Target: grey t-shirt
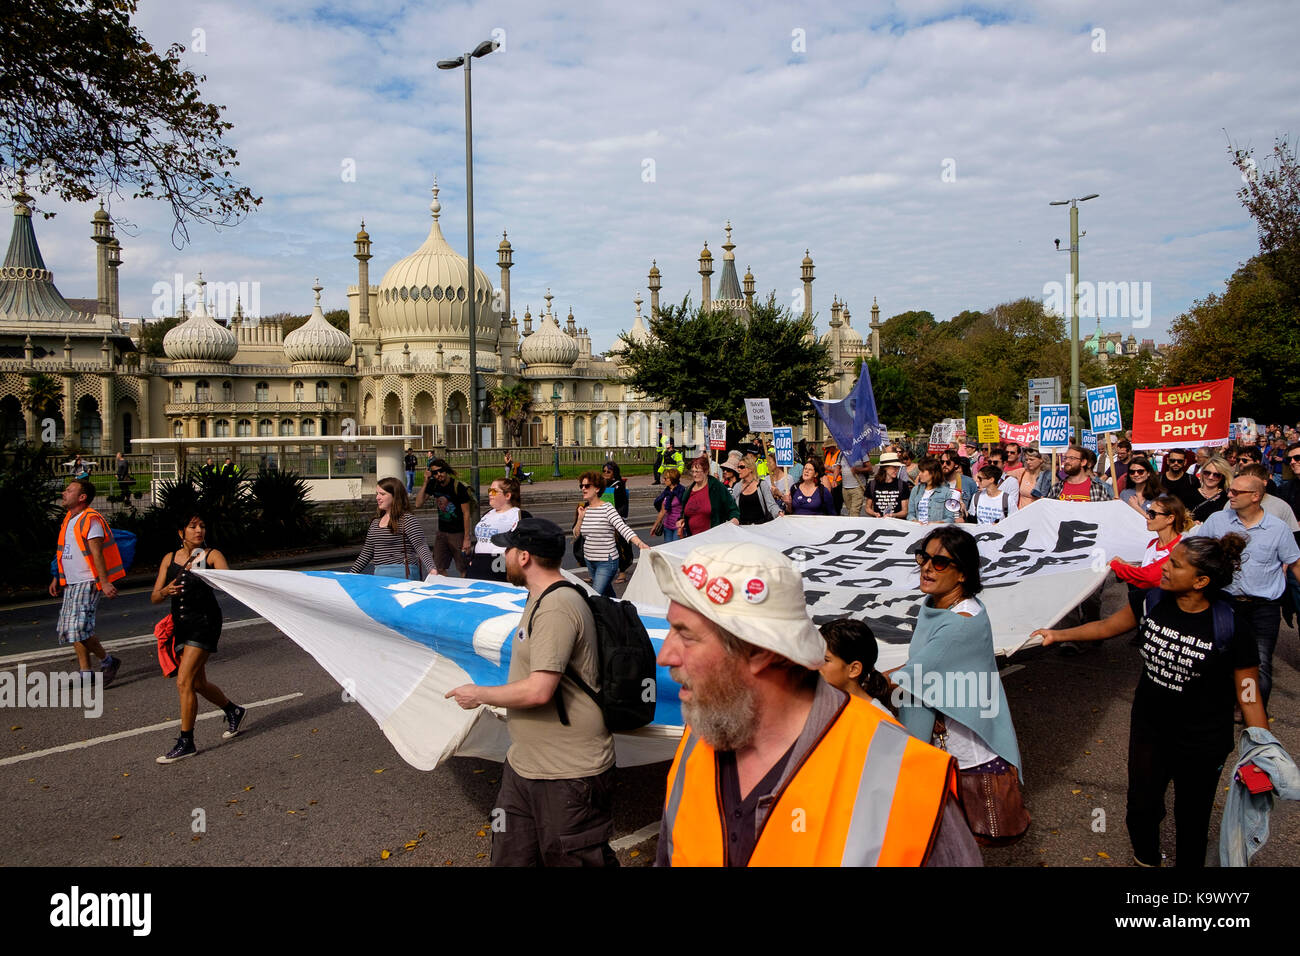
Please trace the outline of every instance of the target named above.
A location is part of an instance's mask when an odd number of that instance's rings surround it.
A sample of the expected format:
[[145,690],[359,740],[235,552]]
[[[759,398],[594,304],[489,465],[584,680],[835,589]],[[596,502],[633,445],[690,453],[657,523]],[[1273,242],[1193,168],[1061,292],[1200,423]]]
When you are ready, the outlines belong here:
[[[508,708],[507,714],[511,745],[506,758],[518,775],[530,779],[572,779],[597,775],[612,767],[615,759],[613,739],[606,728],[600,708],[568,675],[562,677],[555,693],[562,694],[569,722],[568,726],[561,724],[554,698],[535,708]],[[568,586],[551,592],[532,615],[539,598],[531,593],[512,643],[509,682],[521,681],[537,670],[563,674],[571,666],[591,688],[599,690],[599,672],[595,622],[583,596]],[[531,630],[525,630],[531,619]]]

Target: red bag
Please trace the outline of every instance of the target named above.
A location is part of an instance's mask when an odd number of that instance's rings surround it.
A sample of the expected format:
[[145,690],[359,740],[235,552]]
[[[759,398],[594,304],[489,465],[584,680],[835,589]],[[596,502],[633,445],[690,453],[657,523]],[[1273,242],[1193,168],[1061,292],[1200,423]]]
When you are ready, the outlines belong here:
[[157,648],[159,663],[165,677],[171,678],[177,673],[179,666],[179,657],[176,651],[173,617],[170,613],[155,624],[154,632],[157,639]]

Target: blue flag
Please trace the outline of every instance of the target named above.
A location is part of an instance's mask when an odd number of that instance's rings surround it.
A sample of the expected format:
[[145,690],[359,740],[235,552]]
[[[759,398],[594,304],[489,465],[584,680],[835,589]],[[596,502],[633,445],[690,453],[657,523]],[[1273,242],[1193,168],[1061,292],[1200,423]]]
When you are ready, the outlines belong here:
[[864,361],[857,384],[846,398],[833,401],[825,401],[809,396],[813,406],[849,462],[860,462],[867,458],[870,450],[885,444],[887,440],[885,428],[879,421],[869,371]]

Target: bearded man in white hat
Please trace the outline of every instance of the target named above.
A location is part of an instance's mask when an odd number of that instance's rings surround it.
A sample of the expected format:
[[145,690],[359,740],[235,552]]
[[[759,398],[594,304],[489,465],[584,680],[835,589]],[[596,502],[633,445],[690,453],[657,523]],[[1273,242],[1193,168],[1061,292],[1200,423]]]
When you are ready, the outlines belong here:
[[915,738],[881,710],[830,685],[817,672],[825,660],[825,643],[807,612],[801,577],[789,558],[765,546],[751,543],[717,543],[698,546],[678,566],[658,550],[647,553],[660,588],[669,600],[669,631],[657,660],[678,683],[686,730],[670,770],[656,866],[768,866],[981,865],[982,860],[957,802],[955,766],[949,755]]

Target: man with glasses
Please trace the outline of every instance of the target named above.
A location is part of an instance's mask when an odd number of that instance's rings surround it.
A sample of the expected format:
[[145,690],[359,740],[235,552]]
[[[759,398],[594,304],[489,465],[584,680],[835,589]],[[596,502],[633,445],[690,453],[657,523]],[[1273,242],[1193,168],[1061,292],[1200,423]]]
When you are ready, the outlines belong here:
[[434,498],[438,516],[438,530],[434,540],[433,553],[438,574],[445,574],[453,559],[461,577],[467,576],[468,556],[473,547],[471,508],[471,498],[468,488],[456,479],[454,470],[444,459],[434,458],[430,463],[426,481],[417,496],[415,507],[420,509],[428,497]]
[[1272,680],[1272,660],[1280,629],[1280,600],[1286,592],[1288,576],[1300,582],[1300,546],[1282,521],[1264,510],[1262,504],[1268,479],[1254,474],[1237,474],[1228,490],[1229,507],[1213,514],[1202,524],[1190,530],[1185,536],[1205,535],[1218,538],[1228,533],[1239,534],[1248,539],[1239,570],[1226,590],[1233,601],[1237,628],[1247,630],[1255,638],[1259,652],[1260,700],[1267,706]]
[[[990,452],[987,464],[997,468],[1002,474],[997,486],[999,493],[1005,493],[1011,496],[1011,500],[1018,502],[1020,491],[1018,474],[1013,473],[1010,463],[1006,461],[1006,456],[1011,452],[1002,450],[999,446],[994,446]],[[1015,471],[1023,470],[1023,465],[1019,460],[1019,449],[1016,445],[1016,456]],[[975,469],[977,474],[980,469]]]
[[1007,441],[1002,446],[1005,465],[1001,465],[1004,475],[1016,474],[1024,468],[1020,446],[1017,442]]
[[973,478],[964,474],[961,467],[961,460],[958,452],[952,449],[946,449],[939,455],[942,483],[960,492],[963,509],[969,509],[970,503],[978,488]]
[[1197,487],[1187,471],[1190,455],[1185,448],[1175,448],[1166,456],[1165,467],[1162,477],[1162,484],[1166,493],[1174,495],[1180,499],[1189,511],[1193,510],[1202,500]]
[[[1092,452],[1078,445],[1070,445],[1062,458],[1064,478],[1054,478],[1046,497],[1064,501],[1093,502],[1114,500],[1110,484],[1101,481],[1090,472],[1096,460]],[[1063,619],[1071,627],[1100,620],[1102,597],[1104,581]],[[1072,642],[1065,642],[1060,645],[1064,653],[1075,654],[1080,652],[1080,646]],[[1086,644],[1082,646],[1096,649],[1097,644]]]

